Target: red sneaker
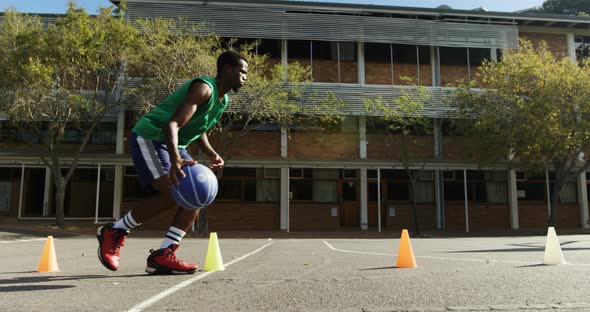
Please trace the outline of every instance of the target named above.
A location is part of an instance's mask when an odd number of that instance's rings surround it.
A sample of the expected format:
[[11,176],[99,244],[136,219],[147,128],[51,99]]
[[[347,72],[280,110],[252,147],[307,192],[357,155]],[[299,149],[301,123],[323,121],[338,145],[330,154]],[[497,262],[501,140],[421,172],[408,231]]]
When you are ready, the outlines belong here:
[[175,251],[179,248],[179,244],[172,244],[167,247],[156,250],[150,250],[150,254],[147,259],[146,272],[152,274],[192,274],[196,272],[197,268],[196,264],[188,264],[176,258]]
[[113,229],[113,223],[109,223],[97,229],[97,237],[99,244],[98,251],[97,251],[100,262],[108,269],[114,271],[118,270],[119,264],[120,248],[124,246],[126,236],[129,232],[122,229]]

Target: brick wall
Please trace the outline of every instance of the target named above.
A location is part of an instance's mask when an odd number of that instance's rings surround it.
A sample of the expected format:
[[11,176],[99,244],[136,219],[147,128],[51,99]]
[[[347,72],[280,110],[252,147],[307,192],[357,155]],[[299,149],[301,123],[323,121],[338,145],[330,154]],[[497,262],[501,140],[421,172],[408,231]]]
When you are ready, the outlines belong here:
[[280,207],[278,203],[244,202],[227,202],[217,201],[208,208],[208,231],[235,230],[280,230]]
[[[400,152],[399,146],[402,144],[402,136],[383,136],[376,134],[368,134],[367,137],[368,144],[367,145],[367,159],[374,160],[385,160],[400,159],[399,151]],[[410,136],[407,145],[410,156],[422,159],[434,159],[434,138],[431,136]]]
[[580,228],[582,225],[581,214],[580,207],[576,204],[560,204],[557,209],[556,214],[556,228]]
[[327,82],[338,83],[338,62],[334,60],[315,60],[314,58],[312,68],[312,78],[314,82]]
[[[494,204],[469,202],[468,206],[469,220],[469,231],[506,230],[510,229],[510,210],[508,204]],[[447,229],[451,231],[465,231],[465,208],[464,203],[454,202],[450,203],[446,202],[445,205],[445,220]]]
[[[396,230],[407,229],[411,231],[414,229],[413,216],[413,209],[411,204],[407,203],[400,204],[394,203],[387,203],[381,206],[384,208],[382,213],[385,213],[385,217],[386,221],[384,225],[388,230]],[[436,206],[433,204],[417,204],[417,213],[419,228],[422,230],[430,230],[436,228]],[[395,208],[395,216],[389,216],[389,207]]]
[[376,62],[365,63],[365,84],[392,85],[392,79],[391,64],[388,62],[384,62],[380,63]]
[[[46,145],[42,144],[31,145],[27,143],[22,143],[14,142],[16,143],[0,142],[0,152],[20,153],[25,154],[35,155],[37,153],[47,153],[47,149]],[[85,154],[104,154],[115,153],[116,145],[106,145],[88,144],[84,153],[82,156]],[[79,144],[65,144],[61,146],[60,145],[61,153],[65,155],[70,155],[76,152],[80,148]]]
[[290,229],[295,230],[331,230],[340,228],[338,216],[333,217],[331,213],[332,207],[338,207],[338,204],[314,204],[292,203],[290,205],[289,213]]
[[[543,229],[547,227],[548,215],[548,211],[547,204],[543,202],[533,203],[527,203],[519,202],[519,224],[521,229]],[[572,228],[574,229],[579,228],[583,225],[582,224],[579,205],[575,204],[560,204],[556,212],[556,228]]]
[[477,203],[469,203],[469,224],[470,230],[476,231],[481,230],[506,230],[510,229],[510,208],[508,204],[499,204]]
[[[213,135],[209,138],[212,146],[218,153],[222,153],[229,159],[239,160],[244,159],[251,160],[280,159],[280,132],[252,131],[243,136],[239,136],[239,133],[233,133],[231,137],[221,135]],[[196,153],[197,146],[194,143],[191,147],[191,152]]]
[[358,134],[340,133],[295,132],[294,132],[293,132],[288,143],[288,160],[354,160],[359,159],[359,143]]
[[442,151],[444,160],[476,160],[476,150],[473,148],[476,140],[472,138],[464,136],[443,136],[443,144]]
[[466,227],[465,226],[465,216],[464,205],[457,203],[452,204],[450,203],[445,203],[444,211],[445,215],[445,225],[447,231],[455,231],[464,232]]
[[550,50],[555,56],[559,57],[563,57],[568,55],[567,46],[567,38],[565,34],[552,34],[538,33],[524,32],[520,32],[519,37],[529,40],[534,46],[538,45],[541,41],[545,41],[548,45]]
[[534,203],[518,202],[519,227],[522,229],[541,229],[547,227],[548,213],[548,209],[546,203],[541,202]]
[[461,79],[465,83],[469,81],[469,72],[467,66],[449,65],[442,65],[440,70],[441,74],[441,86],[459,86]]
[[[208,227],[209,231],[231,230],[280,230],[280,208],[278,203],[242,202],[229,202],[217,201],[208,207]],[[173,209],[169,209],[156,214],[149,220],[143,223],[142,228],[167,230],[172,223],[177,210]],[[130,209],[140,208],[141,200],[126,199],[121,203],[121,216],[125,215]]]

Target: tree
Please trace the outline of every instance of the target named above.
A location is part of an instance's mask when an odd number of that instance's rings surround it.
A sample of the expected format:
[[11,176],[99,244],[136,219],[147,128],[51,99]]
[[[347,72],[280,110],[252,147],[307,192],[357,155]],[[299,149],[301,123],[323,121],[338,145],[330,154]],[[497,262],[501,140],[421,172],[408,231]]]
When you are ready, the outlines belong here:
[[535,48],[529,41],[521,41],[520,49],[507,52],[500,63],[487,62],[482,66],[481,78],[488,88],[485,92],[473,92],[469,87],[457,89],[455,101],[463,119],[469,121],[469,132],[477,137],[481,143],[481,152],[487,154],[491,161],[506,161],[506,155],[510,154],[509,161],[512,166],[531,169],[545,168],[550,164],[555,172],[550,199],[550,213],[548,221],[549,226],[555,226],[560,191],[565,183],[583,172],[590,166],[590,160],[585,159],[584,154],[590,146],[590,65],[587,60],[580,66],[568,58],[558,59],[549,51],[545,43]]
[[[131,49],[136,35],[136,30],[120,16],[115,8],[102,8],[97,16],[92,16],[71,2],[67,13],[49,25],[43,25],[38,18],[17,13],[13,10],[7,11],[0,25],[0,39],[2,80],[0,84],[4,95],[2,110],[8,114],[10,121],[27,134],[28,142],[44,149],[38,153],[44,164],[50,168],[55,186],[56,222],[59,227],[64,227],[64,200],[67,184],[77,168],[79,160],[97,126],[107,113],[112,113],[117,106],[117,96],[127,81],[122,59]],[[68,143],[65,136],[70,130],[80,134],[76,146]],[[72,158],[68,168],[64,157]]]
[[539,11],[545,13],[563,14],[572,15],[590,15],[590,2],[586,0],[546,0],[543,4]]
[[418,143],[415,137],[432,134],[433,128],[433,124],[432,119],[424,116],[423,112],[431,97],[430,91],[426,87],[419,86],[409,89],[402,89],[402,95],[394,100],[391,104],[383,102],[382,98],[370,99],[365,99],[364,101],[367,112],[372,115],[382,116],[385,126],[382,124],[373,124],[372,126],[379,132],[386,136],[401,136],[401,145],[393,147],[392,156],[399,161],[406,172],[410,180],[411,193],[412,199],[412,219],[415,235],[420,236],[419,223],[417,213],[416,183],[420,181],[420,175],[426,163],[426,160],[417,158],[410,153],[410,146]]

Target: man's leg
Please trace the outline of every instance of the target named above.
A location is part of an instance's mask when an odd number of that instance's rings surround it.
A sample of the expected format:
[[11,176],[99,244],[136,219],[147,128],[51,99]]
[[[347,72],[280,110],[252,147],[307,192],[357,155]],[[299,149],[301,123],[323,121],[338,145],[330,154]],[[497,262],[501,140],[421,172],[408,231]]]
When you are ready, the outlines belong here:
[[[176,205],[172,197],[168,188],[169,176],[163,176],[161,181],[154,182],[153,187],[159,190],[159,194],[163,194],[166,199],[163,201],[169,205],[177,206],[177,209],[172,226],[168,230],[160,247],[158,250],[150,250],[150,255],[147,260],[146,272],[153,274],[192,274],[197,270],[197,266],[193,264],[188,264],[176,258],[175,252],[178,248],[181,241],[184,236],[194,222],[198,214],[198,210],[192,209],[186,209]],[[140,219],[148,215],[148,213],[140,215]]]

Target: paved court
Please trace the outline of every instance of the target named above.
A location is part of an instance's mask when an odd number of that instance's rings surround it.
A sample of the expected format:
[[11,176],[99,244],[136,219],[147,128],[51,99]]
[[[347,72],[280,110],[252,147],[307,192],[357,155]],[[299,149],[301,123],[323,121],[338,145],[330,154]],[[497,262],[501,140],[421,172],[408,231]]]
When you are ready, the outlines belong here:
[[[542,266],[545,237],[446,238],[411,240],[418,267],[413,269],[395,268],[399,239],[223,239],[223,233],[217,233],[226,270],[219,272],[198,272],[194,275],[172,276],[150,276],[143,273],[148,249],[159,246],[161,239],[129,237],[123,251],[120,271],[112,272],[102,267],[96,257],[96,240],[92,237],[55,238],[60,273],[36,273],[45,238],[0,232],[0,298],[2,311],[166,311],[590,311],[590,235],[558,236],[568,265]],[[203,267],[208,239],[187,238],[177,253],[181,259],[196,262]]]

